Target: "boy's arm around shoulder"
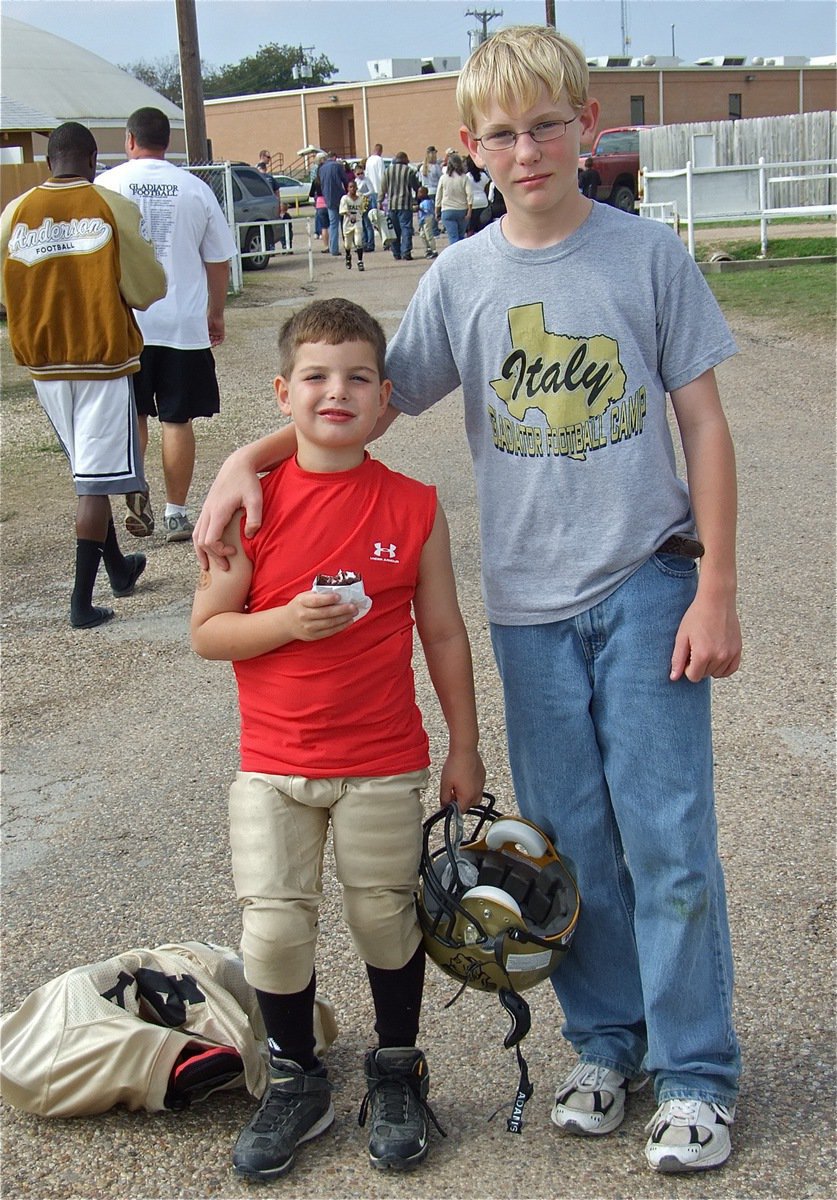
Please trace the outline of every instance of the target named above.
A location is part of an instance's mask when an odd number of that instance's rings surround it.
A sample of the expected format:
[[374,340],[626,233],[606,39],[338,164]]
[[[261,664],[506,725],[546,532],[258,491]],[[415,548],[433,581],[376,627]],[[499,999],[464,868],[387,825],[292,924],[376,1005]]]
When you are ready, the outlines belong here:
[[736,605],[736,541],[737,495],[735,457],[731,434],[721,406],[714,370],[710,370],[671,394],[685,457],[691,505],[699,535],[706,552],[700,563],[697,595],[681,621],[673,650],[671,676],[674,681],[684,675],[694,683],[708,676],[719,678],[733,674],[740,664],[742,644]]
[[140,210],[137,205],[119,193],[94,184],[110,208],[116,225],[119,242],[120,290],[125,301],[132,308],[142,311],[166,295],[167,281],[164,269],[157,259],[153,243],[143,235]]
[[215,564],[201,571],[194,600],[191,621],[192,648],[203,658],[227,661],[244,661],[267,653],[295,640],[314,641],[337,634],[350,625],[357,610],[356,605],[339,603],[333,594],[300,593],[286,604],[254,612],[246,611],[253,573],[253,563],[243,550],[240,532],[242,512],[238,510],[224,532],[224,539],[235,551],[224,570]]
[[438,698],[449,732],[449,749],[440,777],[440,801],[443,805],[455,801],[463,811],[481,799],[485,780],[485,769],[478,750],[479,737],[472,660],[467,632],[458,604],[447,522],[441,506],[437,506],[434,524],[421,556],[418,581],[413,602],[417,629],[421,640],[430,677]]

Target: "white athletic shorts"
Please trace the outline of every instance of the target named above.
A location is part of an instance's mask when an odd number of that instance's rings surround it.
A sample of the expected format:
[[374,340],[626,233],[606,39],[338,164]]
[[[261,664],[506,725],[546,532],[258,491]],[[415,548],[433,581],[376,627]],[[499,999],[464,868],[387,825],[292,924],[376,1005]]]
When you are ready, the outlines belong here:
[[146,486],[131,375],[112,380],[34,380],[38,399],[54,428],[60,444],[69,461],[77,495],[117,495],[146,490]]

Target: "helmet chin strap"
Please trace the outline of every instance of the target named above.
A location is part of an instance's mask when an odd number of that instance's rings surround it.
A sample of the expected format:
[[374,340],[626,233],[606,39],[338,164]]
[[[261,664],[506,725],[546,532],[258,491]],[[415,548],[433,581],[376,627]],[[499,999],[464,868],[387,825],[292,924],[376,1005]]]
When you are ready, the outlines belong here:
[[520,1043],[529,1031],[531,1023],[530,1010],[528,1004],[520,994],[509,988],[502,988],[499,992],[499,998],[503,1006],[511,1017],[512,1025],[504,1040],[504,1048],[515,1048],[520,1074],[518,1089],[510,1116],[507,1119],[507,1131],[513,1133],[521,1133],[523,1126],[523,1108],[532,1095],[534,1090],[528,1075],[528,1066],[520,1048]]

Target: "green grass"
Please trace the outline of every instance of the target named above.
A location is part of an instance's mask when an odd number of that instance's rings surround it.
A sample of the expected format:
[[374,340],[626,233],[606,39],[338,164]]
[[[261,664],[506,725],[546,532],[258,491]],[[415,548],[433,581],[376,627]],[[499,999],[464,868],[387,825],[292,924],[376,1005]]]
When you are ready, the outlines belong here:
[[[834,255],[837,250],[837,242],[833,236],[803,237],[784,238],[771,240],[768,233],[767,259],[799,257],[808,257]],[[720,250],[729,255],[732,260],[754,260],[761,257],[761,248],[760,241],[751,239],[746,241],[722,241],[699,244],[696,248],[697,261],[707,261],[712,254]]]
[[707,281],[722,308],[729,312],[745,313],[750,316],[780,321],[788,333],[807,332],[834,339],[837,312],[834,265],[828,264],[812,264],[708,275]]

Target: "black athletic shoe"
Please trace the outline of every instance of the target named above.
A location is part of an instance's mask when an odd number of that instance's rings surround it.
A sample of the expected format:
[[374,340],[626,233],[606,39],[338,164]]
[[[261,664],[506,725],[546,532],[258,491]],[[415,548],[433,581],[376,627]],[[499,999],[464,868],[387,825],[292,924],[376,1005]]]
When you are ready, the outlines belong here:
[[135,553],[124,556],[126,570],[123,579],[110,579],[111,587],[114,597],[121,598],[131,596],[134,592],[137,581],[144,571],[146,566],[146,555],[141,553]]
[[233,1166],[237,1173],[251,1178],[268,1180],[282,1176],[291,1170],[298,1145],[319,1135],[333,1122],[334,1112],[326,1069],[322,1064],[306,1072],[294,1061],[271,1058],[269,1086],[257,1112],[239,1136],[233,1152]]
[[372,1166],[379,1169],[410,1170],[418,1166],[426,1156],[428,1147],[428,1117],[445,1136],[426,1101],[429,1087],[428,1067],[424,1054],[418,1048],[380,1048],[366,1055],[365,1070],[368,1089],[359,1113],[359,1125],[364,1126],[371,1106],[371,1128],[369,1138],[369,1156]]

